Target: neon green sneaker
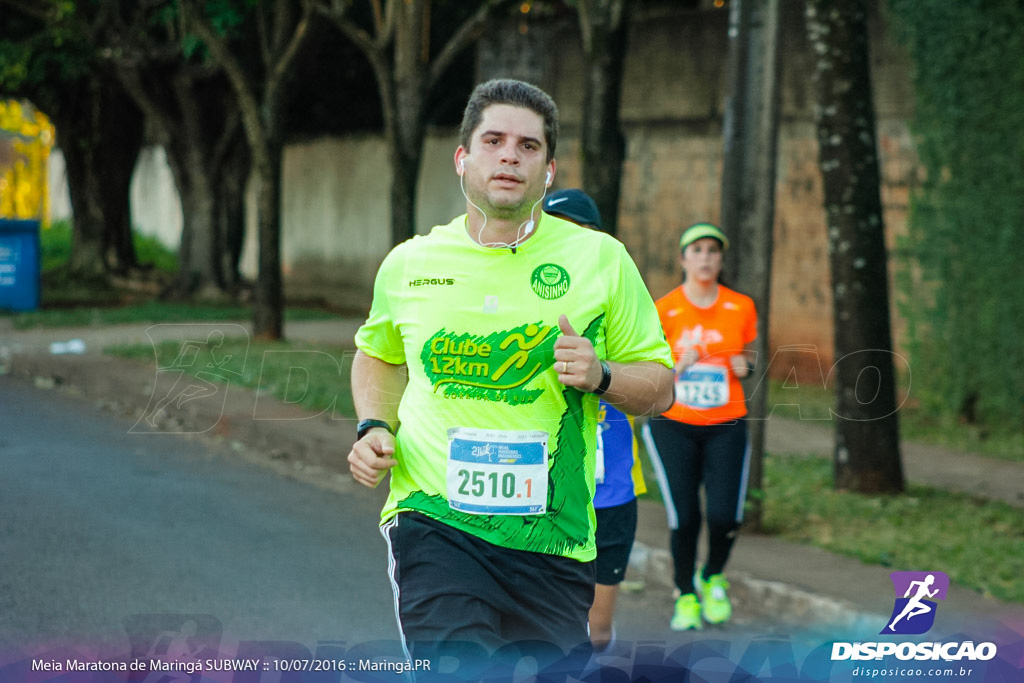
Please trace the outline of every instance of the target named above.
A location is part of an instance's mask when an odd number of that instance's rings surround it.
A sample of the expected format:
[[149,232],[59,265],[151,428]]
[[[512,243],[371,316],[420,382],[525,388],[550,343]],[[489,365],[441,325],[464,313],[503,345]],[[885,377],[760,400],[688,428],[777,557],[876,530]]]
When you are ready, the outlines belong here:
[[698,571],[695,577],[695,585],[701,598],[703,618],[711,624],[721,624],[726,622],[730,619],[732,612],[732,606],[727,594],[729,584],[723,574],[714,574],[705,581],[702,576],[701,571]]
[[675,605],[674,614],[670,623],[670,628],[675,631],[696,630],[701,630],[703,626],[701,619],[701,606],[696,595],[692,593],[688,593],[677,598]]

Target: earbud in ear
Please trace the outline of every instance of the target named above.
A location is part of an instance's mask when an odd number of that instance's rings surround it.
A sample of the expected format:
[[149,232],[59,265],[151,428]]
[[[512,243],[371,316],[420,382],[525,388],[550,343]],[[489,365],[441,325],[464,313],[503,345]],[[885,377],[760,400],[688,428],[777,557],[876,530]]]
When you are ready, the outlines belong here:
[[552,179],[552,174],[550,170],[547,173],[545,181],[545,186],[550,186]]
[[458,162],[458,169],[460,172],[464,172],[465,161],[465,157],[461,157]]

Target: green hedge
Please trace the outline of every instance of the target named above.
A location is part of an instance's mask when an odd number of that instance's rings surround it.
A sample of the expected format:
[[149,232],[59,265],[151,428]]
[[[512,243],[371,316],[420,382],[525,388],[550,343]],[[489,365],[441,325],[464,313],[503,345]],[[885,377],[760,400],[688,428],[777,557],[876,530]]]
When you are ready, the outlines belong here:
[[889,21],[900,43],[908,47],[913,64],[916,107],[913,127],[926,177],[912,199],[908,236],[899,251],[909,260],[901,286],[904,296],[903,313],[909,325],[914,391],[928,407],[978,424],[1009,425],[1020,431],[1024,407],[1024,288],[1020,275],[1024,258],[1024,59],[1023,5],[1016,0],[889,0]]
[[[42,228],[40,232],[40,244],[41,266],[43,273],[65,264],[70,257],[72,248],[72,228],[69,220],[60,220]],[[139,265],[151,265],[160,271],[173,273],[177,270],[178,262],[176,253],[166,247],[154,237],[146,236],[136,231],[133,235],[133,240]]]

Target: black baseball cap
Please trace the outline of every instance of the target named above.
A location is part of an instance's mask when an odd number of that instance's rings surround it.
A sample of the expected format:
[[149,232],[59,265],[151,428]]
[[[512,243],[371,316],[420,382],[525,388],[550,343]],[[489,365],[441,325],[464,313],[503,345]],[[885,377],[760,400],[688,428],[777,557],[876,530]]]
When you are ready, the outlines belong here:
[[581,190],[577,189],[564,189],[552,193],[546,197],[542,208],[546,213],[556,216],[566,218],[576,223],[601,228],[601,216],[594,200]]

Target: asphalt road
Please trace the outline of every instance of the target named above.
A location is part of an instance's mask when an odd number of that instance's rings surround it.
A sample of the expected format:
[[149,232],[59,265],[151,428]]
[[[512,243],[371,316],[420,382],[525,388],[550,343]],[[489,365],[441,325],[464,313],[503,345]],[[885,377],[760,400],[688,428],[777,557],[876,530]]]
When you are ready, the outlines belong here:
[[[389,584],[385,576],[386,550],[376,525],[385,490],[371,491],[358,486],[318,487],[254,463],[208,437],[130,432],[136,420],[103,413],[90,401],[6,376],[0,379],[0,652],[8,661],[62,647],[108,655],[131,652],[134,657],[164,651],[175,636],[189,637],[212,651],[234,656],[249,642],[271,641],[310,651],[381,642],[387,651],[399,647]],[[664,590],[626,591],[621,596],[616,622],[625,641],[650,640],[672,647],[720,634],[672,634],[666,627],[671,611],[671,595]],[[760,620],[737,619],[728,632],[733,639],[769,632]]]
[[[386,553],[376,525],[385,490],[366,490],[324,469],[308,468],[331,485],[285,475],[270,459],[249,459],[237,438],[132,432],[140,413],[106,412],[104,405],[72,383],[68,392],[36,388],[28,377],[0,376],[0,681],[123,680],[117,677],[55,677],[31,667],[51,661],[221,661],[320,661],[367,657],[397,660],[400,650],[389,584],[385,577]],[[641,533],[651,565],[636,575],[647,587],[621,592],[616,618],[620,639],[613,653],[598,655],[593,664],[616,669],[624,676],[646,672],[673,681],[689,666],[705,680],[725,680],[737,672],[769,669],[780,679],[794,680],[796,668],[817,680],[830,679],[827,651],[833,628],[828,621],[818,629],[824,603],[795,599],[793,591],[761,590],[767,582],[737,581],[731,592],[738,611],[729,625],[676,634],[666,629],[672,604],[667,565],[655,561],[665,531],[648,519]],[[784,553],[764,539],[746,538],[735,564],[766,571],[774,562],[790,575],[802,564],[792,547]],[[286,419],[270,421],[287,444],[293,442],[297,424],[315,453],[335,452],[343,425]],[[202,680],[301,680],[292,673],[263,671],[204,672]],[[810,574],[851,575],[851,567],[819,554]],[[228,400],[228,423],[252,421],[251,400],[243,411]],[[152,670],[128,679],[149,682],[190,679],[188,675],[168,678]],[[335,671],[314,674],[307,680],[350,680]],[[121,393],[137,393],[139,387],[126,383]],[[959,598],[953,602],[969,606],[978,600]],[[97,365],[117,373],[117,363]]]
[[193,638],[238,642],[271,640],[304,644],[312,650],[321,642],[364,642],[376,639],[398,640],[390,589],[383,570],[387,551],[376,527],[383,491],[360,491],[344,495],[282,477],[208,441],[163,434],[128,434],[133,422],[98,413],[89,403],[0,376],[0,650],[37,651],[40,647],[121,646],[128,641],[144,654],[160,632],[191,631]]

